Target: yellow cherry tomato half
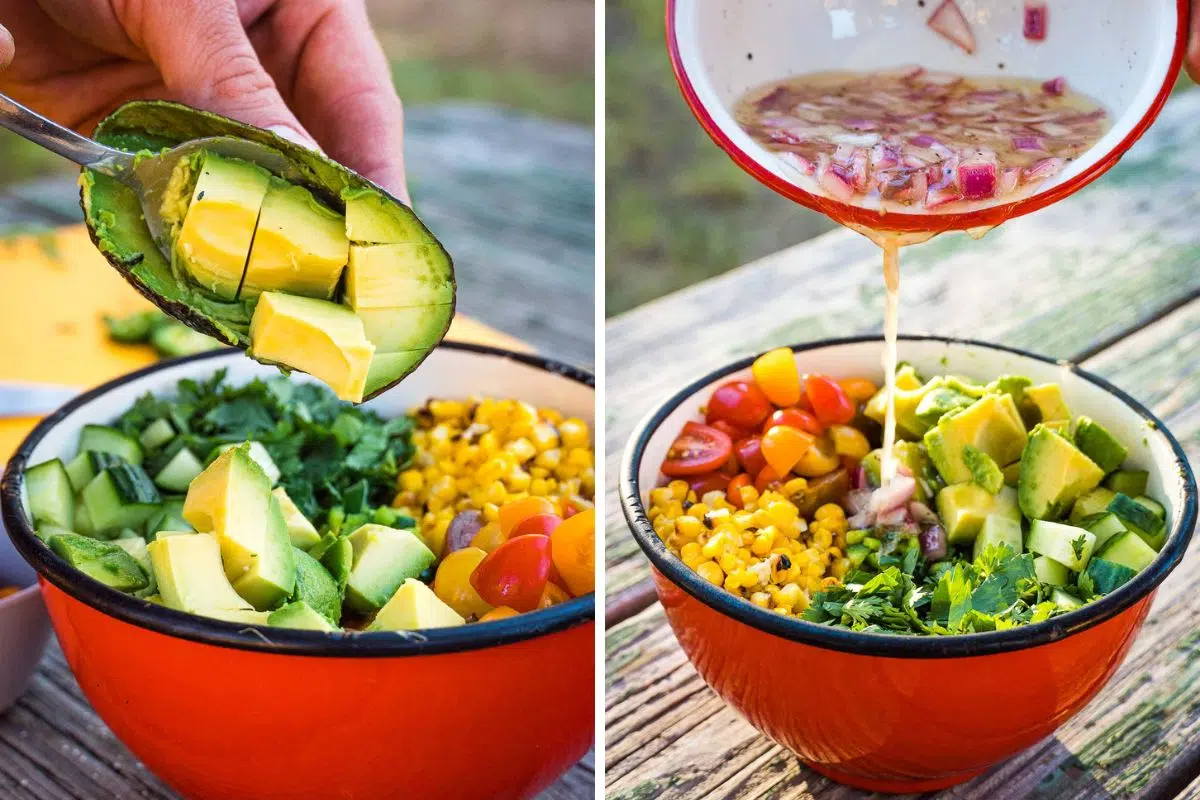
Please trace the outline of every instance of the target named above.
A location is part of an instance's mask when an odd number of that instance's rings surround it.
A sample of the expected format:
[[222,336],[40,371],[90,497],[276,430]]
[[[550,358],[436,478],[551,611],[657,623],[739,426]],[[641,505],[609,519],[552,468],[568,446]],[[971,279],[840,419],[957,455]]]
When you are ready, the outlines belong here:
[[752,372],[756,384],[774,405],[785,407],[797,404],[801,396],[801,381],[793,352],[788,348],[777,348],[757,357],[752,366]]
[[488,554],[482,549],[474,547],[467,547],[452,553],[443,559],[436,572],[432,588],[438,597],[463,617],[481,617],[491,611],[493,606],[482,599],[470,582],[471,575]]
[[869,379],[857,378],[848,378],[838,379],[837,383],[850,400],[857,404],[865,403],[878,392],[878,387]]
[[525,519],[538,515],[557,515],[557,510],[552,502],[543,497],[528,496],[502,505],[499,510],[498,517],[500,528],[505,537],[509,536],[517,525]]
[[551,534],[551,553],[553,564],[572,595],[579,596],[593,592],[595,587],[595,508],[590,508],[571,516],[556,527]]
[[839,467],[841,463],[832,441],[827,437],[822,437],[815,440],[812,445],[797,462],[793,468],[796,473],[804,477],[817,477],[828,474]]
[[768,465],[780,476],[786,476],[812,447],[815,438],[810,434],[787,425],[780,425],[769,429],[761,438],[761,452]]
[[856,428],[848,425],[831,425],[828,431],[836,453],[843,456],[849,456],[856,459],[863,459],[870,451],[870,445],[865,435]]
[[571,595],[567,591],[551,582],[546,584],[537,608],[540,609],[546,608],[571,600]]
[[479,619],[478,622],[488,622],[518,616],[519,612],[507,606],[500,606],[493,609]]
[[489,553],[508,540],[508,536],[502,531],[499,522],[492,522],[484,525],[469,543],[471,547],[478,548]]

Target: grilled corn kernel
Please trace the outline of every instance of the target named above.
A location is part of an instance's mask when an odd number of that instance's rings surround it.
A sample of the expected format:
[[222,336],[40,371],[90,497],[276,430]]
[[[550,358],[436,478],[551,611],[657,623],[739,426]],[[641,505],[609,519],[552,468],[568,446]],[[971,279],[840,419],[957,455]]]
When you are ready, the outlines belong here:
[[558,427],[558,432],[565,447],[585,447],[589,445],[589,430],[587,425],[583,420],[576,418],[570,418],[562,422]]
[[722,586],[724,579],[724,574],[721,568],[715,563],[711,561],[707,561],[700,564],[695,568],[698,574],[704,579],[717,586]]
[[701,551],[701,546],[695,542],[688,542],[681,547],[680,552],[680,557],[686,565],[694,569],[703,559]]

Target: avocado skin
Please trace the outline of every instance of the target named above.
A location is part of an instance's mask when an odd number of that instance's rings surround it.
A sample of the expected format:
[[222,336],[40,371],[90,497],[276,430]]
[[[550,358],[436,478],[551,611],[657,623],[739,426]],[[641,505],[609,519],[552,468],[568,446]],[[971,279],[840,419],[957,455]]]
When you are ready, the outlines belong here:
[[[249,325],[257,298],[225,302],[192,286],[178,284],[168,262],[158,250],[141,220],[141,208],[134,192],[114,179],[84,168],[81,175],[80,202],[90,236],[95,246],[136,290],[168,314],[188,321],[189,325],[223,343],[245,350],[249,344]],[[281,177],[307,186],[326,204],[344,214],[345,206],[341,196],[344,190],[372,189],[407,212],[412,223],[428,235],[428,242],[438,248],[447,261],[450,282],[454,284],[453,261],[442,245],[406,205],[364,177],[318,153],[264,130],[178,103],[157,100],[127,102],[99,123],[92,138],[104,144],[131,152],[168,148],[192,139],[219,136],[231,136],[263,144],[284,153],[296,172]],[[386,391],[416,369],[432,349],[389,382],[373,388],[364,401]]]

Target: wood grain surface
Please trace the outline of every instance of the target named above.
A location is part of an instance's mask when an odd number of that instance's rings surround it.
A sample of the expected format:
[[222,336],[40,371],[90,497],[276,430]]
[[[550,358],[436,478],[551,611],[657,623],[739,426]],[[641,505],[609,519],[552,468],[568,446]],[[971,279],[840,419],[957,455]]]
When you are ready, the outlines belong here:
[[[1200,198],[1194,189],[1200,180],[1200,98],[1200,92],[1176,97],[1146,139],[1103,180],[1060,204],[1002,227],[978,243],[961,236],[945,237],[905,253],[902,269],[902,331],[944,333],[993,340],[1080,362],[1149,404],[1200,464]],[[678,646],[647,583],[645,560],[628,533],[610,490],[606,509],[608,577],[606,792],[608,798],[859,798],[869,796],[819,777],[732,712],[705,686]],[[616,318],[606,334],[609,485],[631,428],[649,408],[687,379],[743,354],[781,344],[880,329],[883,290],[877,250],[851,233],[833,233]],[[928,797],[1053,799],[1200,796],[1200,636],[1195,623],[1200,607],[1199,543],[1159,590],[1148,622],[1116,677],[1094,701],[1053,736],[967,784]]]

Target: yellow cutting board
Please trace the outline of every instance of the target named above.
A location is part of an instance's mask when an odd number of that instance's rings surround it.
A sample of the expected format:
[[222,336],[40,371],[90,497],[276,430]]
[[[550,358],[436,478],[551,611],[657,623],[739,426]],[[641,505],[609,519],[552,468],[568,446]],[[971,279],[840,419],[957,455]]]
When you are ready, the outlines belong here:
[[[149,347],[117,344],[108,339],[101,317],[103,313],[124,314],[150,306],[94,248],[83,225],[76,225],[37,235],[27,235],[0,241],[0,380],[30,381],[89,388],[157,360]],[[459,314],[450,329],[449,338],[528,351],[529,345]],[[8,459],[38,420],[34,418],[0,418],[0,463]]]

